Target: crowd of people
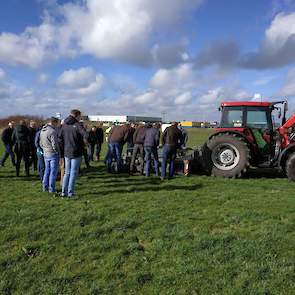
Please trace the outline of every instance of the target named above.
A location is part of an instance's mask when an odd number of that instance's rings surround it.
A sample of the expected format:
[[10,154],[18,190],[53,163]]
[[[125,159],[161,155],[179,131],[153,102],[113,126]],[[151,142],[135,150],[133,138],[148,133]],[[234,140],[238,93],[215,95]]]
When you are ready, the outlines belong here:
[[[4,166],[6,161],[10,156],[12,164],[16,170],[16,177],[20,176],[21,161],[24,162],[25,176],[30,176],[30,169],[38,170],[43,192],[56,193],[56,183],[59,173],[61,189],[60,196],[71,198],[75,197],[75,185],[80,169],[82,159],[84,159],[86,167],[90,167],[91,161],[99,161],[102,146],[104,139],[104,133],[102,125],[90,127],[89,131],[81,119],[81,112],[77,110],[72,110],[67,118],[61,121],[54,117],[50,118],[45,125],[40,126],[34,121],[30,121],[29,125],[22,119],[16,126],[14,122],[9,122],[8,126],[2,133],[2,138],[5,148],[4,154],[0,161],[0,166]],[[177,150],[180,146],[184,146],[187,140],[187,133],[179,127],[176,121],[160,135],[161,123],[145,124],[130,123],[122,124],[113,124],[107,131],[107,138],[108,149],[104,161],[109,173],[114,173],[114,162],[116,166],[115,172],[119,173],[125,169],[127,164],[123,162],[122,155],[123,147],[127,143],[127,153],[131,159],[128,168],[130,174],[139,173],[149,177],[153,166],[154,174],[163,180],[167,177],[166,172],[168,162],[169,166],[168,178],[173,177],[175,172],[174,166]],[[161,172],[159,161],[158,148],[161,144],[162,153]]]

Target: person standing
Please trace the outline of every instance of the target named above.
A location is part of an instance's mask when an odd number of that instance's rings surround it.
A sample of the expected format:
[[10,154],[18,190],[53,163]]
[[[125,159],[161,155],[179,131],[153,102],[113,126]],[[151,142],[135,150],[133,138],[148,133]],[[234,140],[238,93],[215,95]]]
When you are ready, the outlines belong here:
[[127,154],[128,156],[132,156],[133,151],[134,147],[133,137],[136,130],[136,125],[135,123],[131,123],[129,135],[127,143]]
[[90,130],[88,134],[89,149],[88,153],[89,161],[94,161],[94,156],[95,148],[97,145],[98,144],[97,129],[94,125]]
[[30,166],[32,166],[34,171],[38,170],[37,169],[37,163],[38,161],[37,152],[34,142],[35,144],[35,137],[38,130],[37,122],[33,120],[31,120],[30,122],[29,129],[28,127],[30,134],[30,144],[31,142],[30,149]]
[[137,129],[135,131],[133,136],[133,140],[134,146],[131,160],[130,167],[130,173],[132,174],[134,171],[135,161],[137,157],[137,155],[139,155],[139,159],[140,165],[139,170],[140,168],[140,173],[143,174],[144,164],[144,142],[146,129],[144,125],[139,125]]
[[64,152],[65,164],[65,172],[63,180],[61,196],[71,198],[75,196],[75,183],[78,175],[84,148],[85,144],[89,144],[87,140],[88,135],[86,131],[79,122],[81,118],[81,112],[75,109],[71,111],[69,116],[65,119],[59,135],[59,140],[61,145]]
[[144,141],[145,161],[145,176],[148,177],[150,176],[151,164],[151,160],[153,156],[154,163],[155,175],[159,177],[159,165],[158,152],[157,147],[158,149],[160,137],[159,124],[156,123],[152,125],[150,124],[149,123],[146,129]]
[[40,145],[40,136],[41,130],[43,126],[42,126],[40,130],[38,130],[35,137],[35,141],[34,141],[37,153],[38,163],[38,170],[39,176],[41,183],[43,182],[43,178],[45,169],[45,164],[43,151]]
[[5,129],[4,129],[2,134],[1,137],[2,140],[5,148],[5,151],[3,156],[0,161],[0,166],[4,166],[5,162],[10,155],[11,161],[13,166],[15,166],[15,156],[13,150],[13,145],[12,136],[14,128],[14,123],[13,121],[8,123],[8,127]]
[[42,183],[43,185],[43,192],[56,193],[56,188],[55,186],[58,173],[59,161],[60,153],[58,139],[58,134],[56,128],[58,125],[58,119],[53,117],[48,121],[48,122],[42,129],[40,133],[40,146],[43,150],[45,165],[45,170]]
[[30,157],[30,151],[31,145],[30,138],[31,140],[30,132],[24,120],[20,120],[19,124],[15,127],[13,132],[12,139],[16,156],[16,176],[18,177],[20,174],[20,167],[22,159],[23,159],[25,166],[26,177],[30,176],[29,170],[30,162],[29,155]]
[[164,180],[166,176],[167,163],[168,161],[170,162],[169,167],[169,178],[173,178],[175,170],[174,166],[176,157],[177,150],[179,147],[181,143],[182,139],[182,134],[180,130],[178,128],[178,124],[177,122],[173,122],[171,126],[166,128],[163,134],[162,139],[162,143],[163,147],[162,156],[161,178],[161,180]]
[[123,146],[127,141],[129,134],[129,124],[125,124],[121,126],[116,125],[112,128],[109,134],[108,142],[109,150],[109,154],[107,158],[107,164],[108,172],[112,172],[112,161],[113,157],[116,161],[117,165],[117,171],[119,172],[123,169],[122,152]]
[[100,160],[100,156],[102,145],[104,141],[104,132],[102,127],[102,123],[100,123],[99,126],[96,127],[97,144],[96,147],[96,161],[99,161]]

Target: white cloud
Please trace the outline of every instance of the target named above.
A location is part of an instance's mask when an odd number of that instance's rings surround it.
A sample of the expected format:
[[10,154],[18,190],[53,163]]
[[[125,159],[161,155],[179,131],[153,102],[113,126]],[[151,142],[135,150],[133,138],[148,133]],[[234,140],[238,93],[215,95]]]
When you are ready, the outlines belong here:
[[6,74],[4,70],[0,68],[0,80],[3,80],[6,76]]
[[288,73],[285,81],[279,94],[283,96],[295,96],[295,68],[291,68]]
[[186,92],[182,94],[177,96],[175,99],[175,104],[178,105],[183,105],[189,103],[192,99],[192,94],[190,92]]
[[100,59],[113,59],[125,62],[146,65],[154,62],[169,66],[181,62],[187,55],[183,41],[170,46],[162,46],[152,41],[153,32],[162,32],[185,17],[186,13],[199,7],[203,0],[176,0],[172,1],[166,0],[159,1],[155,0],[140,0],[136,1],[124,0],[84,0],[57,6],[54,13],[45,10],[45,16],[41,25],[34,27],[27,27],[23,33],[19,34],[4,32],[0,35],[0,62],[12,65],[22,65],[32,67],[39,67],[43,62],[63,56],[74,56],[78,54],[90,54]]
[[38,83],[43,84],[45,84],[48,80],[48,75],[44,73],[40,73],[37,78]]
[[84,67],[75,70],[71,69],[64,72],[58,77],[57,81],[57,85],[61,87],[66,87],[65,92],[70,93],[77,96],[80,95],[85,96],[95,94],[102,88],[104,82],[104,78],[102,74],[96,72],[90,67]]

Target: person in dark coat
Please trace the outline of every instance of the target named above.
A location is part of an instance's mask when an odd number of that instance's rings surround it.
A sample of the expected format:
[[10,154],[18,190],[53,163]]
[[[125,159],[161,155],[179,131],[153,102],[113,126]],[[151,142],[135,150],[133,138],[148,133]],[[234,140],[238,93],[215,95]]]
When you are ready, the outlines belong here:
[[132,123],[130,127],[129,136],[127,142],[127,154],[130,156],[132,156],[133,151],[134,147],[133,137],[136,130],[137,125],[134,123]]
[[170,162],[169,167],[169,178],[173,177],[175,172],[174,167],[177,151],[177,150],[180,146],[182,141],[182,134],[180,130],[178,128],[178,124],[177,122],[173,122],[171,126],[166,128],[163,134],[162,139],[163,150],[162,153],[161,179],[162,180],[164,180],[166,176],[167,163],[168,161]]
[[71,198],[75,196],[75,183],[78,175],[81,162],[84,150],[84,148],[88,143],[87,139],[88,135],[86,131],[79,122],[81,118],[81,112],[78,110],[72,110],[68,118],[65,119],[58,136],[61,147],[64,153],[65,163],[65,172],[63,180],[62,191],[61,196]]
[[148,124],[146,129],[144,141],[145,161],[145,176],[148,177],[150,176],[151,164],[151,160],[153,156],[154,163],[155,175],[159,177],[159,166],[158,149],[160,138],[160,130],[159,132],[160,125],[156,123],[154,124]]
[[138,156],[140,163],[140,173],[143,174],[144,164],[144,141],[146,129],[144,125],[139,125],[137,129],[135,131],[133,136],[133,140],[134,146],[131,160],[130,167],[130,173],[132,174],[134,171],[134,167],[137,156]]
[[32,120],[30,122],[29,129],[28,127],[30,134],[30,144],[31,142],[30,151],[30,167],[32,166],[34,171],[38,170],[37,169],[38,158],[37,156],[37,152],[34,142],[35,144],[35,140],[36,134],[38,130],[38,126],[36,122]]
[[126,124],[121,126],[117,125],[112,128],[109,134],[108,140],[109,154],[106,160],[107,160],[107,164],[108,172],[112,171],[111,165],[112,167],[112,162],[113,158],[116,160],[117,164],[117,171],[119,172],[121,171],[123,167],[122,154],[123,145],[127,142],[129,134],[129,124]]
[[26,177],[30,175],[29,171],[30,163],[30,159],[29,159],[31,147],[31,135],[29,130],[24,120],[21,120],[19,124],[15,127],[13,132],[12,139],[14,146],[16,157],[16,176],[18,177],[20,173],[20,167],[22,159],[23,159],[25,166]]
[[88,140],[89,144],[88,151],[88,156],[90,161],[94,161],[94,156],[95,148],[98,144],[98,140],[97,129],[94,125],[89,132],[88,135]]
[[96,161],[99,161],[100,159],[101,148],[104,141],[104,132],[102,126],[102,122],[100,125],[96,127],[97,144],[96,145]]
[[9,122],[8,126],[7,128],[3,130],[1,137],[2,140],[5,148],[5,151],[3,156],[0,161],[0,166],[4,166],[5,162],[9,156],[10,156],[13,166],[15,166],[15,156],[13,150],[13,145],[12,136],[14,128],[14,122]]

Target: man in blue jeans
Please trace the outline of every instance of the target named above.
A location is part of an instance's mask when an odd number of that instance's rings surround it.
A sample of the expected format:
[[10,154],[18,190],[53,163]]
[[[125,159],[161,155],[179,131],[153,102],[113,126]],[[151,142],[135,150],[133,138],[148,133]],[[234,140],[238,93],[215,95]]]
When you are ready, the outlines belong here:
[[14,122],[9,122],[8,126],[7,128],[3,130],[1,137],[2,140],[5,147],[5,151],[3,156],[1,160],[0,161],[0,166],[4,166],[4,164],[8,157],[10,156],[13,166],[15,166],[15,156],[13,150],[13,144],[12,137],[14,125]]
[[45,169],[42,182],[44,192],[55,193],[56,189],[55,185],[58,172],[60,152],[58,140],[57,132],[56,128],[58,124],[58,118],[51,118],[48,122],[42,129],[40,133],[40,146],[43,152],[44,159],[45,165]]
[[163,149],[162,154],[161,180],[164,180],[166,176],[167,163],[168,161],[170,162],[169,167],[169,178],[172,178],[174,175],[174,167],[176,156],[177,150],[179,147],[181,143],[182,139],[182,134],[180,130],[178,128],[178,124],[177,122],[173,122],[171,126],[165,129],[162,138]]
[[88,135],[85,129],[79,122],[81,118],[81,111],[73,109],[68,118],[65,119],[61,129],[59,133],[59,140],[61,148],[64,152],[65,164],[65,172],[63,180],[61,196],[71,198],[75,196],[75,183],[78,175],[82,157],[85,145],[88,145],[88,140],[87,142]]
[[153,156],[154,163],[155,175],[159,177],[159,166],[158,151],[157,149],[159,144],[160,134],[159,128],[159,124],[155,123],[154,125],[148,124],[146,128],[144,140],[145,161],[145,176],[148,177],[150,176],[151,164],[151,160]]

